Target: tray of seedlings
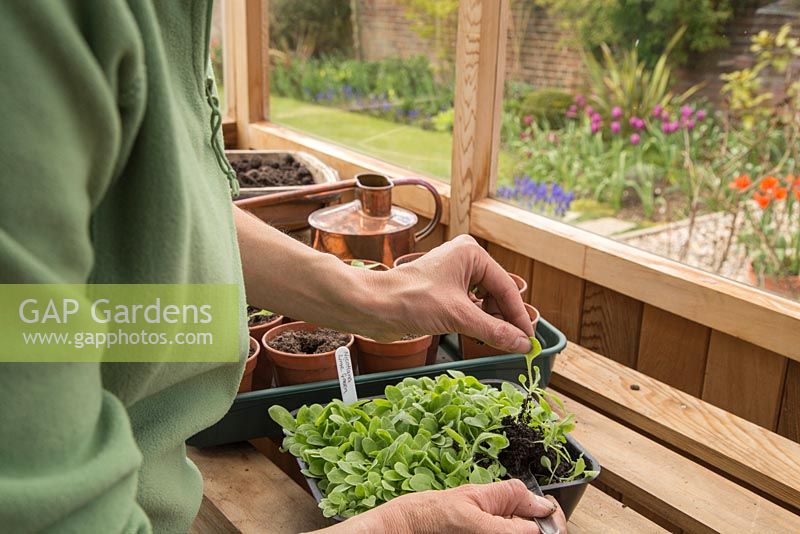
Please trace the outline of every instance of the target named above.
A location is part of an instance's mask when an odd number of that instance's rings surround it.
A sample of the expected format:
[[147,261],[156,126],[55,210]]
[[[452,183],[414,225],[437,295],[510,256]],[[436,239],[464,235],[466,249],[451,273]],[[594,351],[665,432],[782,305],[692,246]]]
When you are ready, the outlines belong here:
[[593,456],[569,435],[575,424],[573,416],[567,413],[560,399],[540,386],[540,371],[531,363],[540,347],[536,347],[526,357],[528,370],[515,381],[478,379],[455,370],[432,377],[406,378],[385,387],[382,395],[362,399],[348,405],[337,399],[322,403],[306,403],[291,412],[278,404],[268,408],[269,416],[284,430],[283,449],[295,456],[310,489],[325,516],[340,521],[368,510],[403,494],[419,491],[453,488],[468,483],[487,483],[508,478],[520,478],[531,489],[535,478],[544,494],[556,497],[568,518],[574,511],[588,484],[598,476],[601,467]]

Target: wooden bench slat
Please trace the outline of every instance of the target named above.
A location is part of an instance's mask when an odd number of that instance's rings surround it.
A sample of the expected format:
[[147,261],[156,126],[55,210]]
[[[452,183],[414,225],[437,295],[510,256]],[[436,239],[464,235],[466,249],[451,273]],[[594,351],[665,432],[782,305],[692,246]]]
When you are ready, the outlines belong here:
[[594,534],[598,533],[611,534],[651,534],[666,533],[667,531],[644,517],[631,508],[626,506],[594,487],[590,486],[570,518],[569,527],[569,534]]
[[[572,343],[556,360],[551,386],[617,418],[686,452],[761,490],[792,507],[800,510],[800,444],[794,442],[714,406]],[[639,385],[639,390],[630,390],[632,384]]]
[[698,464],[568,397],[563,396],[568,410],[576,415],[577,425],[572,435],[596,457],[602,466],[601,482],[620,493],[627,499],[654,513],[676,527],[693,533],[716,532],[800,532],[800,517]]
[[313,498],[305,492],[277,467],[249,444],[237,444],[209,449],[189,448],[189,456],[202,472],[204,480],[204,494],[234,526],[244,533],[260,533],[264,532],[294,534],[323,528],[332,524],[323,517]]

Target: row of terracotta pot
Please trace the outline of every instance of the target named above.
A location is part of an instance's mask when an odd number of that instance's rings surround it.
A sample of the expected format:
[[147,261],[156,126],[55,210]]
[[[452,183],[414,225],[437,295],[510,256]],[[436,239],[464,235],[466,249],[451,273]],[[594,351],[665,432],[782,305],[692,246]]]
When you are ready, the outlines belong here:
[[[286,331],[315,330],[317,326],[301,321],[295,322],[276,315],[266,322],[250,328],[250,344],[252,353],[248,359],[239,392],[269,388],[272,383],[274,366],[276,381],[279,386],[335,379],[337,375],[334,352],[315,354],[293,354],[277,350],[269,345],[269,341]],[[417,367],[434,363],[439,345],[439,335],[428,335],[384,344],[362,336],[348,334],[349,340],[346,345],[351,351],[354,369],[358,369],[363,374]],[[459,335],[459,347],[462,358],[467,359],[498,355],[504,353],[473,338]],[[390,269],[386,265],[375,262],[360,260],[344,260],[349,264],[359,267],[385,271]],[[394,260],[394,267],[419,259],[425,253],[412,253]],[[509,273],[519,288],[520,294],[524,295],[528,284],[519,276]],[[532,306],[525,304],[535,330],[540,314]],[[476,305],[480,305],[480,301],[476,300]]]

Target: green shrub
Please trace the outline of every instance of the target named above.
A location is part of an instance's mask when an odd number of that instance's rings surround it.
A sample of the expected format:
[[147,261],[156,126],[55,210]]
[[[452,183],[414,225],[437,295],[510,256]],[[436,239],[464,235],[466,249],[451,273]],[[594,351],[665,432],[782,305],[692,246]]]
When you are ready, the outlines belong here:
[[526,116],[532,117],[534,121],[541,125],[546,124],[553,128],[559,129],[563,127],[565,123],[565,114],[573,102],[573,98],[569,93],[556,89],[541,89],[529,93],[522,102],[519,113],[520,120],[524,120]]
[[329,0],[322,2],[315,0],[271,0],[269,7],[269,29],[270,47],[300,57],[308,57],[335,54],[348,54],[352,49],[352,37],[350,0]]

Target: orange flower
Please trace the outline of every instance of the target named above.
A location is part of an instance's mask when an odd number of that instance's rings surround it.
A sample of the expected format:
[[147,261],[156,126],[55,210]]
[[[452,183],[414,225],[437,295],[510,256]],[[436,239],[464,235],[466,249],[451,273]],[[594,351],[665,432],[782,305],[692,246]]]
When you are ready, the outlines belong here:
[[771,201],[771,195],[756,191],[754,194],[753,198],[762,209],[764,209],[768,207]]
[[779,180],[773,176],[764,177],[759,186],[762,191],[768,191],[774,188],[779,184]]
[[775,200],[783,200],[787,198],[787,196],[788,192],[786,188],[782,187],[776,187],[773,192]]
[[800,201],[800,187],[795,187],[793,190],[793,192],[797,200]]
[[749,176],[745,174],[746,175],[741,175],[735,178],[728,186],[732,189],[744,190],[748,188],[752,183]]

